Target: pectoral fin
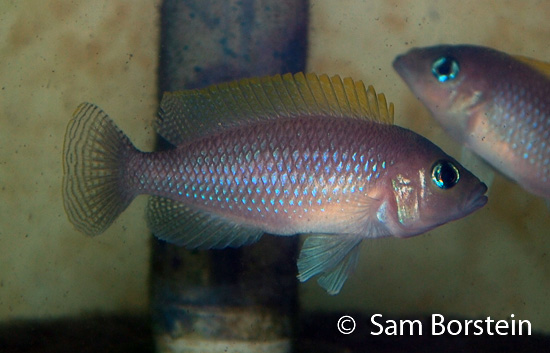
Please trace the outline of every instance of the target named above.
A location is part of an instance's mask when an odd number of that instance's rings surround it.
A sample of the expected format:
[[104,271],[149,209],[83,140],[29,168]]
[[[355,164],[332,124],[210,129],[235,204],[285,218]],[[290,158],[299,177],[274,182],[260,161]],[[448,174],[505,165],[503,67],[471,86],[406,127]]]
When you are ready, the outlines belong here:
[[305,241],[299,256],[298,263],[298,279],[303,282],[318,274],[322,274],[318,280],[319,285],[332,295],[338,294],[350,273],[354,270],[357,262],[359,246],[358,246],[362,239],[356,236],[342,235],[311,235]]

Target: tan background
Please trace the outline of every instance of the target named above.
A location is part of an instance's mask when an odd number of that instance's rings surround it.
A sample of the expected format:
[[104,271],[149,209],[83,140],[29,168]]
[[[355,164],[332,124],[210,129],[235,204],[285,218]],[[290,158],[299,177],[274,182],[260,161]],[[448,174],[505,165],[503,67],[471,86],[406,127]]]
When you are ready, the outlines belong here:
[[[94,311],[147,311],[149,238],[143,218],[144,198],[137,199],[106,234],[92,239],[76,232],[66,219],[61,200],[60,186],[62,174],[61,155],[65,126],[75,108],[82,100],[97,103],[109,113],[140,149],[151,149],[155,138],[151,126],[155,113],[159,1],[72,1],[0,1],[0,320],[72,315]],[[550,332],[550,271],[549,210],[543,201],[522,191],[519,187],[498,176],[490,191],[490,204],[476,214],[418,237],[405,240],[377,240],[364,243],[359,267],[339,296],[329,297],[313,281],[301,286],[301,301],[306,309],[340,310],[351,309],[407,315],[417,313],[503,318],[529,319],[536,329]],[[475,43],[544,60],[550,58],[549,33],[550,3],[543,1],[388,1],[312,0],[309,70],[354,77],[372,84],[396,104],[396,122],[426,136],[455,156],[461,149],[451,142],[390,67],[394,57],[412,47],[444,43]]]

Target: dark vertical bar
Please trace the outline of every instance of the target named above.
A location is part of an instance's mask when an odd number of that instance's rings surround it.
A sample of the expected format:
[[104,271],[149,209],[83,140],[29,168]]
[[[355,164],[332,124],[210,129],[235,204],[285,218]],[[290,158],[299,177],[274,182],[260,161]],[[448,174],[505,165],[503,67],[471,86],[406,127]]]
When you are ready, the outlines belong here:
[[[190,251],[155,240],[153,244],[152,304],[158,352],[290,352],[292,344],[294,316],[297,309],[297,282],[296,277],[297,237],[264,236],[259,243],[244,248],[206,251]],[[161,12],[162,31],[159,76],[160,92],[202,87],[214,83],[248,77],[303,71],[305,67],[307,38],[308,2],[303,0],[165,0]]]
[[162,9],[162,28],[160,70],[160,92],[201,87],[214,83],[248,77],[299,71],[304,70],[306,57],[307,13],[308,1],[302,0],[165,0]]

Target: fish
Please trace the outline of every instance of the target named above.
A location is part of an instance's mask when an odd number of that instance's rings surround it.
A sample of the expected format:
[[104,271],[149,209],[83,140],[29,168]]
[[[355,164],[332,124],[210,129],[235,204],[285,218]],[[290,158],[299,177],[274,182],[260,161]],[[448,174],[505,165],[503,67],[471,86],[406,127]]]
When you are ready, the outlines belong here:
[[217,249],[243,246],[258,241],[264,233],[281,236],[306,235],[297,261],[298,279],[303,282],[319,274],[318,283],[331,295],[337,294],[356,265],[359,245],[363,239],[393,236],[406,237],[421,234],[447,222],[464,217],[485,205],[487,187],[455,160],[422,136],[393,124],[393,106],[370,85],[367,90],[362,82],[336,76],[297,73],[246,79],[200,89],[163,93],[155,130],[174,147],[154,152],[140,152],[106,114],[94,104],[84,103],[78,106],[67,126],[63,152],[63,201],[68,218],[78,231],[95,236],[104,232],[137,195],[148,194],[147,225],[155,236],[167,242],[193,249]]
[[550,200],[550,65],[534,59],[512,55],[487,47],[471,45],[439,45],[430,47],[415,48],[402,55],[397,56],[393,63],[395,70],[448,134],[475,154],[530,193]]

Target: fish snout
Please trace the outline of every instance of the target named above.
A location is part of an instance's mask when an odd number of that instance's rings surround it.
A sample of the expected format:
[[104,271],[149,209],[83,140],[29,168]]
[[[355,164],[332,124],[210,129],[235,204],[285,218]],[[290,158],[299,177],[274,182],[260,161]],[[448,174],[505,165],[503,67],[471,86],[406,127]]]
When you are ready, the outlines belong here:
[[394,68],[402,77],[405,69],[404,66],[404,55],[400,55],[396,56],[392,63],[393,68]]
[[485,183],[481,182],[478,186],[471,191],[467,199],[464,209],[468,214],[473,212],[481,208],[488,202],[488,198],[486,194],[488,189]]

